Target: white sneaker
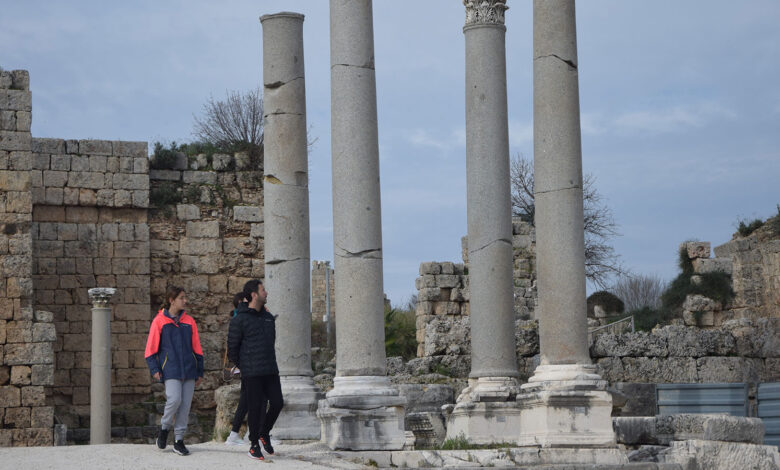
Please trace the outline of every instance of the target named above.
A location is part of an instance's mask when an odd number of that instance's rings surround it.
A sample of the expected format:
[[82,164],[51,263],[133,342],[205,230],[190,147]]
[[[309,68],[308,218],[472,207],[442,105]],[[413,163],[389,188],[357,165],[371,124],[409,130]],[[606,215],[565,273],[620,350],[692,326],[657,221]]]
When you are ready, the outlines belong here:
[[238,433],[231,431],[230,434],[225,441],[225,445],[232,446],[237,446],[244,445],[244,442],[240,437]]
[[249,431],[247,430],[245,434],[243,439],[243,443],[247,445],[251,444],[249,438]]

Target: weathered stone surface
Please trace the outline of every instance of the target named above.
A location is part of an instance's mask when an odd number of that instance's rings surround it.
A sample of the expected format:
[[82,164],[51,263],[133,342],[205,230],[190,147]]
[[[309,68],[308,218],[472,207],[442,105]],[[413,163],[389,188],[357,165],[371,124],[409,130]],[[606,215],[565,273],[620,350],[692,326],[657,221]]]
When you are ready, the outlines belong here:
[[28,343],[26,344],[9,344],[5,346],[5,363],[8,365],[53,364],[53,354],[52,343]]
[[673,441],[668,451],[661,454],[664,462],[680,464],[685,470],[729,470],[740,469],[773,470],[780,468],[780,456],[776,447],[741,443],[695,440]]
[[211,221],[197,222],[187,222],[186,229],[186,236],[194,238],[219,238],[219,222],[215,220]]
[[726,355],[733,354],[735,345],[733,336],[722,330],[702,330],[698,328],[674,325],[664,327],[654,331],[653,334],[657,335],[661,338],[666,340],[669,356],[688,357],[701,357],[709,355]]
[[13,386],[0,386],[0,402],[5,407],[11,408],[20,406],[21,400],[21,392],[19,387]]
[[[623,357],[622,362],[622,374],[619,368],[604,372],[610,381],[622,381],[640,383],[695,383],[697,379],[696,359],[684,357],[654,358],[638,357]],[[600,366],[603,360],[599,360]]]
[[685,249],[689,258],[691,259],[700,258],[710,258],[710,242],[701,242],[697,241],[695,242],[687,242],[682,244],[681,248]]
[[643,356],[658,357],[664,357],[668,355],[667,343],[664,338],[648,332],[638,332],[634,333],[613,334],[607,333],[597,335],[591,347],[591,357],[609,357],[607,356],[620,357],[628,356],[635,357]]
[[457,355],[470,354],[470,321],[469,317],[447,317],[445,318],[437,318],[428,323],[425,328],[425,356],[448,355]]
[[758,382],[762,380],[764,366],[762,360],[755,358],[729,357],[705,357],[697,359],[697,370],[698,380],[703,383],[713,383],[724,382],[728,383],[747,382]]
[[81,153],[84,154],[112,155],[113,151],[111,141],[97,140],[79,140],[79,148]]
[[517,356],[533,356],[539,353],[539,346],[538,323],[537,321],[516,320],[515,325],[516,350]]
[[253,206],[236,206],[232,209],[234,209],[233,219],[236,221],[249,222],[263,222],[263,212],[261,207]]
[[449,403],[454,403],[455,399],[453,387],[445,384],[399,384],[395,386],[399,389],[399,395],[407,398],[407,403],[406,412],[440,412],[442,406]]

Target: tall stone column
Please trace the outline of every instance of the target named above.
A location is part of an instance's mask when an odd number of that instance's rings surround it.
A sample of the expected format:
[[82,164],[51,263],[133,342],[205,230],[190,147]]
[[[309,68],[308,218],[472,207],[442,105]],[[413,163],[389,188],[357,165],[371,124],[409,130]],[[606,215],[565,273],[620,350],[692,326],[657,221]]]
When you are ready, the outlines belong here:
[[381,222],[376,91],[374,64],[372,1],[330,0],[331,61],[331,103],[335,283],[335,303],[339,318],[336,334],[337,366],[334,388],[320,404],[318,415],[321,420],[322,440],[333,449],[384,450],[401,449],[404,443],[404,399],[391,384],[386,374],[386,360],[384,346],[384,318]]
[[117,290],[113,288],[93,288],[88,290],[89,299],[93,304],[92,311],[91,385],[90,390],[90,444],[109,444],[111,440],[111,339],[110,330],[111,310],[108,306],[109,301]]
[[[547,447],[581,446],[608,447],[616,445],[611,420],[612,402],[604,380],[597,374],[588,352],[587,337],[581,148],[575,13],[575,0],[533,0],[534,128],[535,219],[537,247],[538,309],[541,362],[517,399],[523,407],[520,444]],[[625,462],[624,454],[600,452],[599,463]]]
[[311,364],[311,316],[310,311],[308,166],[303,41],[303,14],[284,12],[260,17],[263,34],[263,52],[265,176],[264,181],[266,286],[269,293],[268,302],[269,310],[278,316],[276,350],[285,405],[274,429],[274,437],[278,439],[320,439],[320,429],[316,414],[317,404],[323,394],[313,382]]
[[464,0],[466,17],[464,29],[466,53],[466,155],[467,179],[468,256],[470,268],[471,369],[469,387],[459,396],[457,405],[448,417],[447,436],[453,438],[462,433],[471,443],[484,444],[514,440],[518,435],[520,413],[515,398],[518,390],[516,380],[518,375],[514,332],[512,224],[510,194],[505,39],[506,28],[504,22],[506,0]]

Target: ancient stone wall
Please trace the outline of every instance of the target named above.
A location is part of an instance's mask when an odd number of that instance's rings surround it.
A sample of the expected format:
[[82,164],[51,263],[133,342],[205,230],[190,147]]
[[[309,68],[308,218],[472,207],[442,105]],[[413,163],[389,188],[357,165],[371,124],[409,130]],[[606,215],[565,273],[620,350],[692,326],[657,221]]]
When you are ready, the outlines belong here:
[[330,314],[335,320],[335,293],[334,270],[330,267],[330,263],[325,261],[317,261],[312,261],[311,282],[311,312],[313,321],[322,321],[326,312],[326,306],[327,298],[326,293],[327,289],[326,270],[329,270],[329,284]]
[[769,227],[765,225],[746,237],[738,237],[713,249],[717,259],[730,260],[735,298],[726,309],[732,318],[741,318],[780,317],[780,237]]
[[[470,307],[469,302],[469,288],[467,238],[463,236],[462,243],[463,264],[448,262],[428,262],[420,264],[420,276],[415,283],[418,290],[417,317],[417,327],[418,357],[442,355],[454,355],[469,354],[470,348],[468,337]],[[513,221],[513,246],[514,312],[517,319],[522,320],[532,319],[536,302],[535,233],[533,227],[516,217]]]
[[0,446],[51,445],[53,440],[54,411],[49,398],[54,380],[54,357],[52,345],[55,335],[52,313],[33,310],[33,210],[31,186],[32,140],[30,132],[31,118],[31,96],[28,72],[18,70],[0,72],[0,228],[0,348]]

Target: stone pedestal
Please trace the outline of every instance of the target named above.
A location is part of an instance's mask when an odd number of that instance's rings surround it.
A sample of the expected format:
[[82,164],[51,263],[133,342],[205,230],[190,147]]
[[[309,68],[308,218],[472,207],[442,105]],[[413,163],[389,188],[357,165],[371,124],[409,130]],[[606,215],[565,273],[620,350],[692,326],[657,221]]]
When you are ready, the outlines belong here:
[[405,440],[404,425],[404,410],[406,399],[400,396],[387,377],[377,376],[334,377],[334,389],[327,394],[327,398],[320,401],[317,415],[321,422],[321,431],[322,441],[334,450],[399,450],[403,448]]
[[607,384],[596,372],[595,366],[566,365],[538,366],[529,382],[523,385],[517,399],[522,408],[519,445],[550,447],[564,446],[615,447],[616,443],[611,420],[612,403],[611,396],[606,390]]
[[521,409],[515,399],[519,389],[514,378],[502,377],[481,377],[477,379],[470,379],[468,387],[461,392],[454,407],[450,405],[443,407],[447,421],[447,439],[455,439],[463,436],[472,444],[480,445],[506,443],[514,443],[518,440],[521,427],[520,416]]
[[313,382],[311,364],[311,318],[310,309],[308,165],[303,42],[303,14],[284,12],[260,17],[263,34],[263,58],[265,157],[265,284],[269,293],[268,309],[277,316],[277,330],[276,351],[285,403],[273,432],[275,439],[319,439],[319,425],[315,413],[318,401],[323,395]]
[[107,305],[116,290],[112,288],[93,288],[88,291],[89,298],[93,302],[92,315],[91,379],[90,386],[90,444],[109,444],[111,440],[111,336],[110,332],[111,310]]

